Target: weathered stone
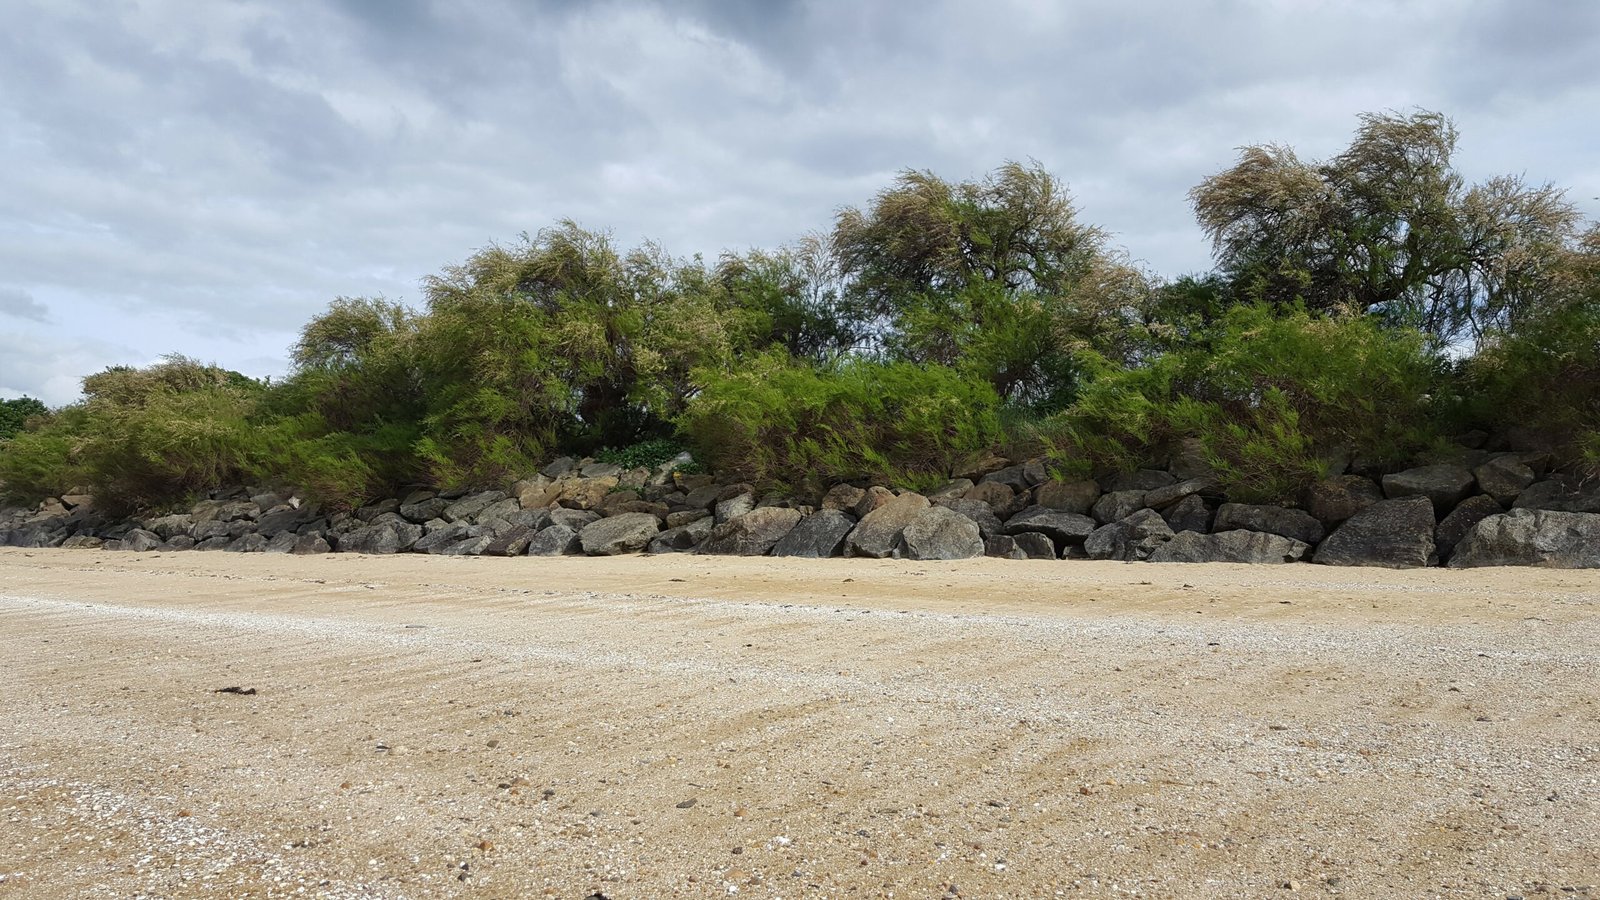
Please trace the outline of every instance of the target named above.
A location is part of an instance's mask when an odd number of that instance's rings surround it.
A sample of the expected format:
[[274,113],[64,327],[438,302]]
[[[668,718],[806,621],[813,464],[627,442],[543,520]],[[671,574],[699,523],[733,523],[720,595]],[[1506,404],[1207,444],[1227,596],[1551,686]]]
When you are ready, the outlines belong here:
[[331,548],[328,542],[320,535],[299,535],[296,540],[295,546],[290,552],[295,555],[316,555],[331,552]]
[[961,499],[974,485],[972,480],[964,478],[957,478],[948,482],[925,495],[931,503],[940,503],[940,501]]
[[292,532],[302,523],[304,514],[300,509],[285,505],[271,508],[260,516],[256,523],[255,531],[269,539],[281,533]]
[[217,536],[201,541],[197,542],[194,548],[197,551],[217,551],[224,550],[230,545],[230,538],[223,536]]
[[465,496],[449,504],[443,512],[442,516],[446,521],[453,522],[469,521],[493,503],[506,499],[506,495],[500,491],[483,491]]
[[686,552],[694,549],[704,542],[711,534],[715,526],[712,518],[707,515],[686,524],[663,531],[650,541],[645,551],[654,554],[663,553]]
[[537,530],[525,525],[514,525],[509,529],[496,535],[483,550],[483,555],[506,557],[523,555]]
[[597,462],[592,462],[581,467],[580,474],[585,479],[620,477],[623,473],[622,467],[616,464]]
[[721,493],[721,485],[708,484],[689,489],[683,502],[686,506],[710,510],[718,500]]
[[1149,509],[1140,509],[1126,517],[1098,528],[1085,539],[1083,549],[1089,559],[1112,559],[1128,561],[1145,559],[1158,547],[1173,537],[1173,533],[1159,513]]
[[104,545],[104,541],[98,537],[90,535],[75,535],[68,538],[60,545],[62,549],[99,549]]
[[168,540],[179,535],[189,535],[195,524],[189,515],[178,514],[165,516],[153,520],[147,523],[146,529],[156,534],[164,540]]
[[666,525],[670,528],[678,528],[699,520],[712,518],[712,513],[704,509],[690,509],[670,512],[665,517]]
[[574,555],[580,553],[582,549],[578,531],[563,524],[552,524],[538,533],[530,542],[526,550],[527,556],[547,556]]
[[1059,551],[1055,542],[1047,535],[1037,532],[1021,532],[1011,536],[1020,559],[1059,559]]
[[748,492],[744,492],[716,503],[715,508],[715,520],[718,525],[726,523],[733,519],[744,516],[755,509],[755,500],[752,494]]
[[397,552],[409,552],[414,546],[425,534],[424,526],[414,523],[397,513],[392,512],[381,514],[372,521],[371,525],[388,526],[394,531],[397,541]]
[[1144,501],[1149,508],[1162,510],[1182,500],[1208,490],[1215,488],[1215,482],[1205,478],[1193,478],[1153,489],[1147,492]]
[[901,558],[916,560],[952,560],[981,556],[985,548],[976,522],[943,506],[929,506],[920,510],[912,521],[907,524],[901,532],[899,543],[894,552]]
[[1209,533],[1212,514],[1200,496],[1192,494],[1165,509],[1163,516],[1174,533],[1188,532],[1201,533]]
[[852,556],[878,558],[888,558],[898,545],[900,536],[904,528],[916,519],[920,511],[929,507],[927,499],[917,494],[908,492],[893,499],[864,516],[846,537],[846,554]]
[[853,512],[858,520],[896,499],[895,494],[887,488],[875,485],[868,488],[864,491],[861,498],[854,507]]
[[577,460],[569,456],[563,456],[557,458],[540,470],[540,474],[548,478],[555,479],[572,472],[577,466]]
[[423,499],[402,504],[397,512],[402,516],[415,523],[422,523],[443,517],[446,510],[451,505],[451,501],[435,496],[429,496]]
[[550,524],[565,526],[578,533],[584,527],[600,518],[599,514],[585,510],[574,510],[563,508],[551,508],[548,513]]
[[944,501],[939,504],[970,518],[978,525],[981,535],[986,539],[994,537],[1003,533],[1002,523],[988,503],[968,498],[963,498],[958,500]]
[[440,555],[459,556],[475,556],[480,555],[492,544],[494,537],[490,534],[470,534],[437,548],[435,552]]
[[820,505],[823,510],[832,510],[852,513],[864,497],[866,492],[862,489],[848,484],[841,483],[831,487],[823,497]]
[[1556,476],[1551,478],[1531,484],[1519,494],[1513,504],[1513,508],[1521,508],[1571,512],[1600,513],[1600,482],[1582,479],[1572,476]]
[[772,547],[772,556],[823,558],[839,556],[843,551],[845,539],[857,522],[854,517],[842,511],[833,509],[823,509],[803,519]]
[[1036,458],[1024,462],[1023,471],[1024,482],[1028,490],[1041,485],[1050,479],[1050,471],[1046,460],[1042,458]]
[[618,480],[614,477],[579,479],[563,482],[561,492],[557,501],[562,507],[574,509],[590,510],[599,507],[611,491],[618,486]]
[[1313,561],[1324,565],[1375,566],[1395,568],[1420,567],[1433,564],[1437,556],[1433,536],[1436,523],[1431,500],[1421,494],[1408,497],[1380,501],[1357,513],[1337,528],[1317,549]]
[[1459,568],[1485,566],[1515,565],[1560,568],[1600,568],[1600,514],[1542,510],[1519,508],[1506,513],[1489,516],[1477,522],[1457,546],[1449,566]]
[[516,498],[507,497],[490,504],[471,517],[471,521],[480,522],[485,522],[496,519],[509,521],[511,517],[522,511],[522,506]]
[[1092,506],[1092,515],[1098,523],[1107,524],[1119,521],[1146,507],[1145,498],[1147,492],[1140,490],[1126,490],[1106,493]]
[[654,516],[646,513],[625,513],[620,515],[598,520],[584,527],[579,535],[584,553],[593,556],[621,555],[641,552],[652,538],[661,531],[661,521]]
[[1026,552],[1017,547],[1015,539],[1008,535],[1000,534],[985,538],[984,547],[984,556],[992,558],[1021,559],[1027,559]]
[[258,517],[260,510],[255,504],[246,500],[228,502],[217,508],[215,516],[217,520],[225,523],[241,520],[248,520],[253,521]]
[[511,515],[508,520],[512,526],[525,526],[532,532],[536,532],[548,526],[552,522],[550,510],[541,508],[523,509]]
[[627,512],[642,512],[652,514],[664,520],[670,513],[669,507],[665,504],[638,499],[606,504],[603,510],[605,515],[614,515]]
[[196,545],[196,541],[189,535],[176,535],[161,545],[160,550],[181,551],[193,549]]
[[1436,554],[1441,561],[1448,561],[1455,547],[1478,522],[1489,516],[1504,513],[1505,509],[1494,497],[1484,494],[1470,497],[1458,504],[1435,528]]
[[1260,564],[1297,562],[1305,559],[1313,549],[1307,543],[1277,534],[1246,530],[1231,530],[1212,534],[1203,534],[1191,531],[1181,532],[1152,552],[1147,559],[1151,562],[1170,562],[1193,563],[1223,562]]
[[262,552],[267,548],[268,539],[254,532],[243,535],[229,544],[224,550],[230,552]]
[[143,529],[133,529],[121,538],[121,549],[133,552],[147,552],[157,549],[161,543],[160,537],[153,532]]
[[1020,509],[1025,501],[1025,496],[1019,496],[1008,484],[998,481],[987,481],[978,483],[966,493],[963,499],[986,503],[995,515],[1002,520],[1011,516]]
[[[415,542],[412,549],[417,552],[440,554],[450,545],[470,536],[470,526],[463,522],[457,522],[438,527],[431,527],[424,536]],[[344,541],[340,541],[340,549],[344,550]]]
[[1436,518],[1444,516],[1458,503],[1470,495],[1475,484],[1474,476],[1468,468],[1459,465],[1441,464],[1419,467],[1384,476],[1382,480],[1383,490],[1386,497],[1393,499],[1415,496],[1425,496],[1432,502]]
[[1169,460],[1168,471],[1177,480],[1204,479],[1215,478],[1215,473],[1207,458],[1203,442],[1197,438],[1185,438]]
[[300,537],[291,531],[284,531],[277,534],[268,540],[263,550],[269,553],[281,553],[286,554],[292,552]]
[[1030,485],[1027,478],[1025,465],[1018,464],[1009,466],[982,476],[978,484],[1001,484],[1011,489],[1013,493],[1023,492],[1029,489]]
[[389,498],[363,506],[355,512],[355,517],[362,521],[369,522],[378,516],[387,513],[393,513],[399,510],[401,503],[398,499]]
[[1168,472],[1154,469],[1140,469],[1132,472],[1116,473],[1108,477],[1105,484],[1106,492],[1136,491],[1147,492],[1160,488],[1169,486],[1177,482],[1176,478]]
[[[349,552],[378,555],[385,555],[401,552],[401,540],[393,526],[385,524],[368,526],[354,530],[338,538],[338,548],[340,552]],[[427,546],[416,549],[426,550]]]
[[1220,533],[1231,530],[1244,530],[1271,533],[1313,545],[1321,541],[1325,535],[1324,526],[1314,517],[1302,510],[1276,506],[1224,503],[1218,509],[1211,528],[1212,533]]
[[1087,515],[1102,492],[1097,482],[1084,479],[1075,481],[1047,481],[1037,487],[1035,494],[1035,504],[1047,508],[1083,515]]
[[1070,543],[1082,543],[1096,528],[1096,522],[1088,516],[1037,506],[1022,511],[1005,522],[1002,531],[1014,537],[1026,533],[1038,533],[1047,536],[1058,550]]
[[1473,473],[1480,489],[1503,505],[1511,504],[1521,492],[1535,481],[1536,477],[1532,468],[1525,464],[1519,454],[1500,454],[1491,458],[1474,469]]
[[1315,482],[1304,492],[1303,505],[1305,510],[1329,529],[1370,506],[1384,499],[1383,492],[1375,482],[1368,478],[1357,475],[1341,475]]
[[798,510],[775,507],[765,507],[742,514],[716,525],[709,536],[699,547],[697,552],[703,554],[755,556],[765,555],[802,520],[803,516]]

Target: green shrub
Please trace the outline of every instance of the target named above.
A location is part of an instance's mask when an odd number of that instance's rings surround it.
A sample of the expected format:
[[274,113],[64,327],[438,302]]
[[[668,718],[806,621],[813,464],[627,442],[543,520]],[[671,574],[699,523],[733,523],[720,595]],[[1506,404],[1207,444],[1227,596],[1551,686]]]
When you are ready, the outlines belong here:
[[815,492],[839,481],[860,479],[922,489],[944,480],[958,463],[991,447],[999,438],[999,399],[990,385],[942,366],[849,359],[828,370],[797,363],[781,351],[749,359],[737,373],[705,374],[705,389],[691,401],[679,424],[701,457],[720,475]]
[[29,428],[0,443],[0,496],[11,502],[32,504],[52,496],[59,496],[87,485],[88,477],[79,460],[83,411],[80,407],[69,407],[45,419],[34,418]]
[[605,448],[594,456],[598,461],[614,464],[626,469],[633,469],[642,467],[653,469],[662,465],[684,451],[685,447],[676,440],[661,438],[642,442],[620,449]]
[[27,396],[0,401],[0,442],[21,432],[29,419],[46,415],[48,411],[44,404],[38,400]]

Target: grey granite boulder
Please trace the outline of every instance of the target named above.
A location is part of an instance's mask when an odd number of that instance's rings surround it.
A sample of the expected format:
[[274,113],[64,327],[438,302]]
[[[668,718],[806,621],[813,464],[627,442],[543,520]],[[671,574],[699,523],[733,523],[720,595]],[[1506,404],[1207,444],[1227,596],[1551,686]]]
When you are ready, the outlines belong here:
[[661,530],[661,521],[653,515],[646,513],[624,513],[589,523],[578,533],[584,554],[592,556],[604,556],[640,553]]
[[1233,530],[1244,530],[1271,533],[1312,545],[1321,541],[1325,535],[1324,526],[1313,516],[1302,510],[1276,506],[1224,503],[1218,508],[1211,530],[1218,533]]
[[981,535],[986,539],[1004,532],[1002,523],[989,504],[976,500],[964,498],[953,501],[943,501],[939,505],[945,506],[971,519],[978,525]]
[[1141,509],[1124,518],[1096,529],[1084,542],[1083,549],[1088,559],[1111,559],[1129,561],[1146,559],[1156,549],[1174,536],[1164,519],[1155,510]]
[[877,558],[888,558],[899,544],[900,535],[905,527],[915,521],[921,511],[930,507],[926,498],[914,493],[906,493],[896,497],[870,512],[859,521],[846,538],[846,553],[850,556]]
[[646,552],[651,554],[687,552],[693,550],[702,544],[711,534],[715,526],[711,516],[703,516],[685,524],[664,530],[651,540],[646,548]]
[[1508,453],[1494,456],[1474,469],[1473,473],[1480,489],[1503,505],[1514,503],[1520,493],[1537,479],[1532,468],[1526,464],[1520,454]]
[[1038,486],[1034,496],[1034,504],[1047,508],[1083,515],[1087,515],[1102,492],[1098,483],[1088,479],[1073,481],[1048,481]]
[[749,556],[765,555],[802,520],[803,514],[797,510],[778,507],[765,507],[755,509],[716,525],[698,549],[697,553]]
[[1047,535],[1037,532],[1021,532],[1011,536],[1016,555],[1012,558],[1033,559],[1059,559],[1060,552],[1055,542]]
[[1356,475],[1340,475],[1316,482],[1306,489],[1302,503],[1306,511],[1328,528],[1343,522],[1362,510],[1384,499],[1382,489],[1370,479]]
[[1444,517],[1461,501],[1472,493],[1476,483],[1473,473],[1466,467],[1452,464],[1439,464],[1419,467],[1384,476],[1382,482],[1383,490],[1386,497],[1393,499],[1415,496],[1425,496],[1432,502],[1436,517]]
[[550,556],[575,555],[582,552],[582,546],[577,530],[562,524],[553,524],[539,531],[530,541],[525,551],[527,556]]
[[812,558],[826,558],[842,555],[846,537],[855,526],[856,520],[848,513],[835,509],[823,509],[803,519],[777,542],[772,549],[772,556]]
[[1562,568],[1600,568],[1600,514],[1527,509],[1523,508],[1484,518],[1477,523],[1458,544],[1449,564],[1455,568],[1514,565]]
[[1145,498],[1147,492],[1142,490],[1123,490],[1109,492],[1100,497],[1092,507],[1092,514],[1096,521],[1102,524],[1108,524],[1119,521],[1146,507]]
[[1163,517],[1174,532],[1209,533],[1212,514],[1201,497],[1197,495],[1190,495],[1175,503],[1163,511]]
[[1435,529],[1436,554],[1441,561],[1448,561],[1457,545],[1476,524],[1485,518],[1505,512],[1505,508],[1492,496],[1481,494],[1464,500],[1439,522]]
[[1038,533],[1047,536],[1058,550],[1070,543],[1081,543],[1097,528],[1095,521],[1088,516],[1051,509],[1041,506],[1035,506],[1022,511],[1005,522],[1002,529],[1004,533],[1014,537],[1024,533]]
[[1312,561],[1324,565],[1367,566],[1399,568],[1428,566],[1436,561],[1434,534],[1436,524],[1432,501],[1424,495],[1380,501],[1366,508],[1346,521],[1318,546]]
[[1147,560],[1151,562],[1207,563],[1212,562],[1245,563],[1259,564],[1296,562],[1303,560],[1310,554],[1312,547],[1307,543],[1277,534],[1245,530],[1232,530],[1224,532],[1209,534],[1187,531],[1179,533],[1151,553]]
[[902,529],[895,553],[902,558],[917,560],[948,560],[969,558],[983,555],[984,543],[976,523],[969,518],[943,506],[930,506],[920,510],[914,519]]

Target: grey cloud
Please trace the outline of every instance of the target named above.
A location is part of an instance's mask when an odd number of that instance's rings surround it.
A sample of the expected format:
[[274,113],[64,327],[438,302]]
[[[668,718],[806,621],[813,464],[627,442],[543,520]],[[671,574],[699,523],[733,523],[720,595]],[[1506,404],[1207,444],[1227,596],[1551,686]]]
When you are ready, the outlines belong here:
[[0,287],[0,316],[5,316],[42,323],[48,322],[50,318],[48,309],[25,291],[14,288]]

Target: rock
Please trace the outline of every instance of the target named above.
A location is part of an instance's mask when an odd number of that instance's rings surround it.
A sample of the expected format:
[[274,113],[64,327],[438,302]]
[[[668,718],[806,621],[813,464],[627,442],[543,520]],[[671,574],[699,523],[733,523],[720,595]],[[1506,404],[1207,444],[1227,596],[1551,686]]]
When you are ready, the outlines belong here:
[[604,556],[640,553],[661,529],[661,522],[655,516],[645,513],[625,513],[620,515],[593,521],[579,532],[579,537],[584,553],[591,556]]
[[1009,485],[998,481],[986,481],[979,483],[967,491],[963,499],[987,504],[995,515],[1002,520],[1008,518],[1021,508],[1023,501]]
[[1172,485],[1178,480],[1168,472],[1151,469],[1142,469],[1131,472],[1114,474],[1107,479],[1105,486],[1108,493],[1114,492],[1133,491],[1145,492]]
[[1214,489],[1216,485],[1214,481],[1204,478],[1194,478],[1156,488],[1147,492],[1144,501],[1149,508],[1164,510],[1169,506],[1201,492]]
[[720,501],[715,506],[715,519],[718,526],[736,518],[742,517],[755,509],[755,499],[752,493],[745,492],[731,498]]
[[1054,546],[1053,557],[1068,543],[1082,543],[1096,528],[1096,522],[1088,516],[1046,508],[1042,506],[1034,506],[1022,511],[1005,522],[1002,529],[1005,534],[1015,537],[1025,533],[1036,533],[1044,535],[1050,539]]
[[1179,532],[1169,541],[1154,550],[1148,557],[1149,562],[1171,562],[1194,563],[1220,562],[1243,563],[1285,563],[1303,561],[1313,549],[1307,543],[1277,534],[1246,530],[1232,530],[1213,534],[1203,534],[1192,531]]
[[402,503],[397,512],[406,519],[415,523],[422,523],[436,519],[443,518],[446,509],[450,507],[452,501],[430,495],[423,499],[412,502]]
[[1558,476],[1529,485],[1519,494],[1513,504],[1513,508],[1523,508],[1570,512],[1600,513],[1600,483],[1583,480],[1573,476]]
[[179,535],[191,535],[191,531],[194,526],[192,518],[188,515],[179,514],[160,517],[147,523],[146,528],[160,537],[164,540],[169,540]]
[[1037,532],[1021,532],[1011,536],[1017,556],[1012,558],[1035,559],[1059,559],[1059,551],[1055,542],[1048,535]]
[[480,555],[494,542],[494,535],[485,533],[480,534],[469,531],[467,535],[457,540],[441,546],[434,551],[439,555],[458,556],[475,556]]
[[1450,566],[1456,568],[1509,565],[1561,568],[1600,568],[1600,514],[1518,508],[1506,513],[1488,516],[1474,525],[1456,547]]
[[689,490],[684,499],[684,505],[692,507],[710,510],[719,499],[722,489],[720,485],[712,484],[707,484]]
[[194,549],[196,542],[192,537],[185,535],[177,535],[169,540],[164,542],[158,549],[165,551],[180,551]]
[[864,490],[848,484],[835,484],[823,497],[821,503],[821,509],[848,512],[852,512],[867,494]]
[[581,477],[588,479],[609,478],[620,477],[623,473],[622,467],[615,464],[594,462],[583,466],[580,471]]
[[585,510],[574,510],[563,508],[553,508],[548,512],[550,524],[565,526],[578,533],[584,527],[600,518],[598,514]]
[[693,550],[703,543],[711,534],[714,528],[713,519],[707,515],[686,524],[663,531],[650,541],[645,551],[652,554],[682,552]]
[[90,535],[76,535],[68,538],[60,545],[62,549],[99,549],[104,545],[104,541],[98,537]]
[[514,516],[521,512],[523,508],[516,498],[508,497],[492,503],[471,517],[471,521],[481,523],[496,520],[508,521]]
[[151,531],[136,528],[128,532],[121,540],[121,549],[132,552],[148,552],[157,549],[162,542],[159,536]]
[[943,485],[925,495],[931,503],[940,503],[940,501],[961,499],[974,485],[972,479],[958,478],[947,482]]
[[368,523],[380,515],[397,512],[401,504],[398,499],[389,498],[362,507],[355,512],[355,518]]
[[670,508],[665,504],[638,499],[607,502],[603,508],[603,514],[609,516],[627,512],[643,512],[651,514],[663,519],[670,515]]
[[730,519],[717,525],[706,540],[699,547],[696,553],[751,556],[765,555],[803,519],[802,514],[797,510],[765,506]]
[[448,505],[443,511],[442,518],[449,522],[458,522],[470,520],[492,504],[508,498],[502,491],[484,491],[465,496]]
[[858,520],[894,500],[895,494],[886,488],[879,486],[871,486],[863,492],[862,498],[856,504],[853,511]]
[[1442,561],[1448,561],[1455,547],[1478,522],[1492,515],[1498,515],[1505,512],[1505,508],[1493,497],[1488,495],[1476,495],[1463,501],[1436,526],[1434,536],[1437,556]]
[[1384,499],[1382,491],[1373,480],[1357,475],[1340,475],[1314,483],[1306,490],[1303,505],[1307,512],[1328,528],[1335,526],[1370,506]]
[[1028,490],[1031,486],[1028,479],[1025,465],[1012,465],[982,476],[978,484],[999,484],[1010,488],[1014,494]]
[[526,556],[547,556],[574,555],[580,553],[582,549],[578,531],[563,524],[552,524],[535,535],[526,549]]
[[[985,538],[984,556],[992,558],[1027,559],[1026,553],[1017,547],[1015,539],[1008,535],[999,534]],[[1044,541],[1049,540],[1040,536]]]
[[703,509],[692,509],[669,512],[665,518],[666,525],[670,528],[678,528],[699,520],[712,518],[712,513]]
[[1207,479],[1216,477],[1214,471],[1207,459],[1203,442],[1197,438],[1187,438],[1182,441],[1178,450],[1174,452],[1169,462],[1168,471],[1176,480]]
[[591,510],[601,505],[610,491],[618,486],[618,480],[614,477],[601,477],[603,478],[580,479],[564,482],[557,501],[563,507],[574,509]]
[[[457,522],[430,528],[422,538],[416,541],[412,550],[432,554],[441,554],[451,545],[471,536],[470,526],[463,522]],[[344,550],[344,540],[340,541],[340,549]]]
[[256,531],[263,536],[270,538],[282,533],[292,533],[304,520],[306,514],[300,509],[284,505],[272,508],[261,515],[256,524]]
[[1303,510],[1274,506],[1225,503],[1219,507],[1211,528],[1212,532],[1219,533],[1231,530],[1248,530],[1275,534],[1313,545],[1321,541],[1325,535],[1324,526],[1314,517]]
[[978,525],[981,535],[987,539],[1003,533],[1002,522],[987,503],[969,498],[963,498],[958,500],[941,502],[940,504],[973,520]]
[[927,506],[919,511],[915,518],[902,529],[896,552],[901,558],[916,560],[952,560],[981,556],[985,549],[976,522],[943,506]]
[[1397,568],[1428,566],[1435,561],[1434,529],[1436,525],[1432,501],[1422,494],[1408,497],[1380,501],[1357,513],[1341,525],[1317,548],[1313,561],[1325,565],[1374,566]]
[[1205,533],[1210,532],[1211,513],[1200,496],[1191,494],[1166,509],[1163,515],[1169,526],[1176,533],[1186,532]]
[[1088,479],[1075,481],[1048,481],[1037,487],[1034,504],[1044,507],[1082,515],[1087,515],[1102,493],[1098,483]]
[[1036,458],[1027,461],[1023,467],[1024,482],[1029,490],[1041,485],[1051,478],[1047,461],[1043,458]]
[[[377,555],[393,554],[401,551],[401,540],[393,526],[384,524],[364,527],[350,532],[338,538],[338,549],[342,552],[350,552]],[[418,547],[419,550],[427,550],[427,547]],[[413,541],[413,545],[419,542]]]
[[264,552],[273,553],[291,554],[300,537],[290,530],[279,533],[267,541]]
[[1382,482],[1384,494],[1391,499],[1395,499],[1413,496],[1425,496],[1432,502],[1436,517],[1445,516],[1462,500],[1470,495],[1476,482],[1471,471],[1464,466],[1442,464],[1419,467],[1384,476]]
[[297,537],[295,545],[291,552],[295,555],[315,555],[332,552],[328,542],[320,535],[302,535]]
[[265,550],[268,544],[268,539],[259,534],[252,532],[243,535],[233,541],[224,549],[229,552],[261,552]]
[[1534,470],[1524,463],[1519,454],[1501,454],[1491,458],[1474,469],[1473,473],[1480,489],[1503,505],[1510,505],[1521,492],[1536,480]]
[[228,546],[230,542],[230,538],[223,536],[216,536],[197,542],[193,549],[200,551],[210,551],[225,550]]
[[572,472],[577,466],[577,462],[573,457],[563,456],[557,458],[540,470],[540,474],[548,478],[555,479]]
[[426,532],[424,526],[412,522],[397,513],[383,513],[372,521],[371,526],[386,526],[392,529],[396,535],[398,552],[410,552]]
[[243,520],[255,521],[261,511],[254,503],[247,501],[233,501],[224,504],[216,509],[215,519],[225,523]]
[[1106,493],[1092,507],[1093,517],[1102,524],[1108,524],[1125,519],[1146,506],[1145,501],[1146,492],[1141,490],[1126,490]]
[[850,556],[877,558],[886,558],[897,548],[902,530],[917,518],[919,513],[930,505],[924,496],[908,492],[893,499],[862,517],[846,538],[846,554]]
[[856,520],[847,513],[834,509],[823,509],[803,519],[772,547],[772,556],[815,558],[827,558],[842,555],[846,537],[855,525]]
[[88,508],[93,506],[93,499],[91,495],[85,494],[65,494],[60,499],[61,504],[67,509],[75,511]]
[[1082,546],[1088,559],[1112,559],[1129,561],[1146,559],[1157,547],[1174,537],[1171,529],[1157,512],[1147,509],[1140,509],[1121,520],[1102,526],[1089,535]]
[[509,529],[496,535],[482,550],[482,555],[506,557],[523,555],[537,530],[527,525],[514,525]]

